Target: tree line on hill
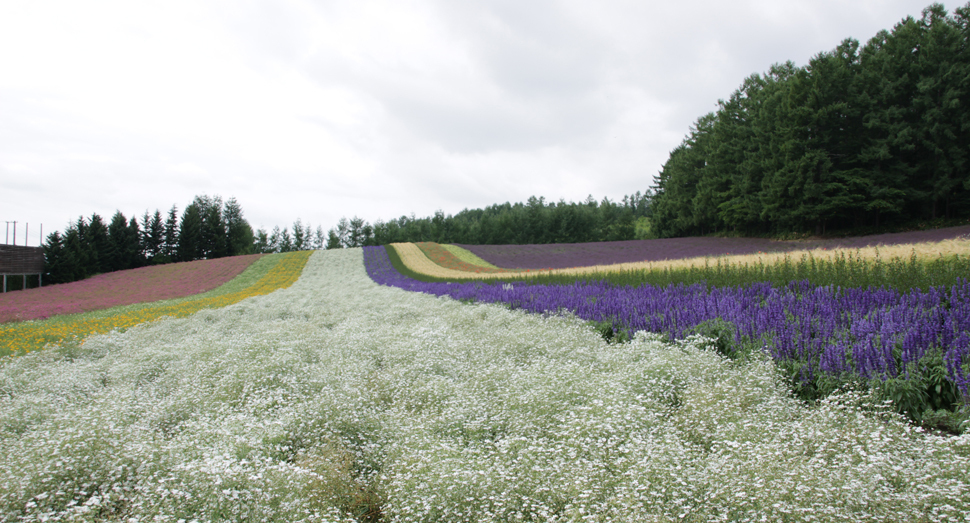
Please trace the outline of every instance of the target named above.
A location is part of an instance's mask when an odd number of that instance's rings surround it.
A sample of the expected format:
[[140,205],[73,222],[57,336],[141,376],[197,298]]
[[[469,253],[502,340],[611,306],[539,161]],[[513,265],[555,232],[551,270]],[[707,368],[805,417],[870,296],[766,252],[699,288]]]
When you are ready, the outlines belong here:
[[561,202],[546,204],[545,198],[532,197],[525,203],[493,205],[482,209],[464,210],[453,217],[437,211],[432,217],[417,218],[413,215],[387,221],[378,220],[372,225],[360,218],[342,219],[325,234],[320,226],[314,227],[297,219],[290,228],[253,231],[235,197],[223,202],[220,196],[197,196],[180,214],[174,204],[165,217],[158,209],[151,215],[147,210],[140,220],[117,211],[107,224],[96,212],[90,218],[80,217],[63,231],[50,233],[43,246],[46,260],[44,282],[59,283],[79,280],[97,274],[152,265],[248,254],[380,245],[396,242],[433,241],[444,243],[490,244],[567,243],[644,238],[649,234],[650,191],[624,197],[619,204],[605,198],[599,203],[591,196],[582,203]]
[[890,31],[881,31],[860,48],[859,42],[847,38],[835,50],[818,54],[803,68],[789,62],[772,66],[767,73],[751,75],[728,99],[719,101],[719,109],[698,119],[681,145],[673,150],[656,179],[652,226],[659,237],[699,235],[730,231],[745,234],[825,233],[840,230],[903,224],[921,220],[958,219],[970,216],[970,8],[970,3],[949,15],[942,5],[934,4],[923,10],[921,19],[905,18]]
[[478,244],[527,244],[572,243],[636,239],[648,237],[651,194],[639,192],[623,197],[621,202],[614,202],[606,198],[599,202],[591,196],[581,203],[561,201],[546,204],[544,197],[530,197],[527,202],[497,204],[481,209],[466,209],[454,215],[446,215],[440,210],[430,217],[417,218],[413,215],[370,224],[361,218],[341,218],[337,225],[328,231],[325,247],[331,249],[405,242],[431,241],[441,243]]
[[315,230],[298,220],[294,223],[292,232],[276,227],[269,233],[262,229],[255,232],[244,217],[242,208],[234,197],[224,202],[220,197],[203,195],[195,197],[179,216],[177,207],[173,205],[164,218],[159,209],[152,214],[146,211],[140,221],[134,217],[128,218],[118,210],[107,224],[96,212],[89,218],[80,217],[62,232],[54,232],[48,235],[43,246],[45,257],[45,282],[58,283],[80,280],[96,274],[160,264],[259,253],[281,252],[321,248],[324,240],[322,227]]

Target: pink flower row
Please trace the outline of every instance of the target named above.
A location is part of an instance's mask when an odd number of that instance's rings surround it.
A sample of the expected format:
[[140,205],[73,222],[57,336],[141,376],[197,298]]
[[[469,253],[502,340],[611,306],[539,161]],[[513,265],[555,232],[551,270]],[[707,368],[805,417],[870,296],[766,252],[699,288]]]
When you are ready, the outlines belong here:
[[118,306],[183,297],[209,291],[231,280],[263,255],[257,254],[153,266],[104,274],[80,281],[0,294],[0,323],[46,318],[56,315],[78,313]]

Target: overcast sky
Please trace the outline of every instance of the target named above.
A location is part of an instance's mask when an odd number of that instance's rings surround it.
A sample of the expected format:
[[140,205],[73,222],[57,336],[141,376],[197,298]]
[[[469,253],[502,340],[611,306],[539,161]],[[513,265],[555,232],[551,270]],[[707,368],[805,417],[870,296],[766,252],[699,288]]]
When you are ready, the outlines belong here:
[[345,1],[75,1],[0,1],[0,221],[19,221],[18,244],[23,244],[24,222],[30,223],[30,245],[37,245],[40,223],[46,234],[83,215],[100,214],[107,220],[117,209],[129,216],[187,205],[196,194],[236,196],[253,228],[291,225],[296,218],[328,229],[342,216],[384,220],[412,213],[421,216],[543,196],[549,200],[616,199],[651,186],[655,175],[695,120],[733,92],[749,74],[765,72],[771,64],[791,60],[800,66],[850,36],[863,42],[909,15],[918,19],[928,0],[766,0],[596,1],[506,0],[482,2],[433,0]]

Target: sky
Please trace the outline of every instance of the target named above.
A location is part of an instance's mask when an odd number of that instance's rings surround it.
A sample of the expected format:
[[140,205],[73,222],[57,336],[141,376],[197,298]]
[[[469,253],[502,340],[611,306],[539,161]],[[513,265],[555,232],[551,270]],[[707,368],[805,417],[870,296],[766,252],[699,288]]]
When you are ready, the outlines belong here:
[[41,224],[45,235],[94,212],[108,220],[118,209],[129,218],[177,206],[180,212],[197,195],[236,197],[253,229],[291,226],[296,219],[328,230],[342,217],[358,216],[372,223],[412,214],[421,217],[543,196],[546,201],[615,200],[650,187],[671,150],[680,144],[697,118],[716,109],[749,76],[791,59],[798,67],[850,37],[863,43],[908,16],[919,18],[928,0],[744,0],[618,1],[273,0],[60,1],[0,2],[0,222],[17,221],[17,244],[39,245]]

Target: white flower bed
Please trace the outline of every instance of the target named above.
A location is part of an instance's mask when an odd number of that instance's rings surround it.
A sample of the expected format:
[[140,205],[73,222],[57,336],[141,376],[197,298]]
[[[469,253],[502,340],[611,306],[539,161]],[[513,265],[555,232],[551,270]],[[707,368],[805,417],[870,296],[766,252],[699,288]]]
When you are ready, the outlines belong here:
[[531,316],[492,305],[469,305],[374,285],[364,273],[360,250],[317,252],[292,288],[184,319],[167,319],[122,333],[90,338],[83,346],[59,347],[3,362],[0,373],[0,521],[331,521],[344,520],[429,521],[922,521],[964,520],[970,512],[970,436],[938,437],[918,432],[891,415],[865,412],[865,399],[850,393],[813,409],[788,398],[768,362],[738,366],[700,348],[701,339],[666,346],[647,334],[628,344],[606,345],[598,335],[574,319]]

